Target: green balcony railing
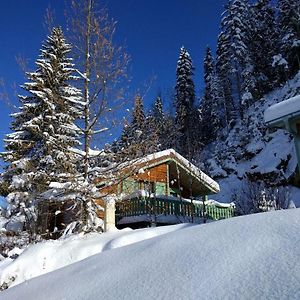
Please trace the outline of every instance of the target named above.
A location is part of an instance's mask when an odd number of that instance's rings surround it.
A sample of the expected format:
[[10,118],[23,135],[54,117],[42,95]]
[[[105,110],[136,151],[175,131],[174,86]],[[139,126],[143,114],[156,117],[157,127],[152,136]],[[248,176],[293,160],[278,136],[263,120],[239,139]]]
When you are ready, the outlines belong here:
[[187,217],[196,217],[203,218],[204,214],[207,219],[216,220],[222,219],[229,218],[234,216],[234,207],[220,207],[213,205],[205,205],[205,212],[202,204],[197,203],[197,204],[188,202],[166,199],[155,198],[141,197],[131,199],[122,201],[116,203],[116,215],[117,221],[124,217],[140,216],[145,215],[171,215]]

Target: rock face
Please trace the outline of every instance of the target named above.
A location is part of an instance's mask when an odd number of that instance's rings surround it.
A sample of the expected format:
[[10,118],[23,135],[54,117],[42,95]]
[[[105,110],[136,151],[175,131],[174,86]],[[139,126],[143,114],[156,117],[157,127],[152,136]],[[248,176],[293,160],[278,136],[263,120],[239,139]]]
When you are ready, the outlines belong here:
[[236,195],[243,194],[246,186],[259,184],[270,191],[277,189],[284,189],[287,194],[289,190],[294,191],[289,196],[290,200],[295,200],[293,196],[295,188],[291,186],[299,183],[296,175],[297,163],[295,154],[293,138],[289,133],[281,129],[276,130],[272,129],[268,129],[264,123],[263,113],[269,106],[300,94],[300,72],[293,79],[288,82],[282,87],[266,95],[247,109],[242,120],[237,120],[229,130],[225,130],[216,141],[206,146],[203,151],[200,158],[205,170],[216,180],[220,183],[221,188],[221,192],[213,198],[223,202],[230,202],[236,199]]

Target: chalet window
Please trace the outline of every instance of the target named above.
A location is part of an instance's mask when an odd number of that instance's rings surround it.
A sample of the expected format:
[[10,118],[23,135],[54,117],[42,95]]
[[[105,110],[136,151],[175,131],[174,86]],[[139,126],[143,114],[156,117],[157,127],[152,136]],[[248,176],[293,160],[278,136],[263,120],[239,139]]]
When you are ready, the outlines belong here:
[[139,183],[139,189],[141,190],[145,190],[147,192],[151,193],[155,193],[155,182],[147,182],[140,180]]

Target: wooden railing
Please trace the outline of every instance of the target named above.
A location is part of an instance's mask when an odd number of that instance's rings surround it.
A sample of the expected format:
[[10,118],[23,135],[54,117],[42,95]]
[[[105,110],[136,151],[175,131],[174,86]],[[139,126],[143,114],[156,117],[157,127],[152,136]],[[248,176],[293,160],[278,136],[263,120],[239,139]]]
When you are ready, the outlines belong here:
[[204,214],[207,219],[216,220],[222,219],[229,218],[234,216],[234,208],[230,207],[218,207],[214,205],[205,205],[205,212],[202,204],[196,204],[188,202],[173,200],[156,198],[140,197],[118,202],[116,204],[116,215],[117,221],[124,217],[128,217],[146,215],[171,215],[189,217],[194,217],[203,218]]

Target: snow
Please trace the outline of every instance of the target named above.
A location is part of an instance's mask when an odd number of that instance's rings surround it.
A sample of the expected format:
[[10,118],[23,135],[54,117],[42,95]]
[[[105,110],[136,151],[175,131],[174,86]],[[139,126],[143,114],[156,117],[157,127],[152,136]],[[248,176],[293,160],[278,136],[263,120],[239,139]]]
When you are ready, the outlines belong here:
[[[187,224],[182,224],[177,226],[170,226],[147,229],[142,229],[134,231],[128,228],[121,230],[116,230],[103,234],[93,233],[86,235],[75,235],[63,239],[46,241],[33,245],[26,249],[20,257],[14,261],[10,261],[10,263],[0,270],[0,286],[4,282],[8,282],[9,278],[14,277],[15,279],[11,287],[30,279],[84,259],[95,254],[120,247],[157,236],[183,228],[191,225]],[[15,253],[20,254],[19,250]]]
[[283,58],[281,54],[280,54],[273,56],[273,58],[272,67],[281,66],[285,67],[283,68],[288,68],[288,63],[285,58]]
[[[90,147],[88,151],[89,157],[95,157],[101,155],[103,152],[103,150],[98,150],[90,149]],[[84,156],[86,155],[86,152],[82,150],[72,147],[71,149],[70,147],[70,151],[79,155]]]
[[[213,178],[218,180],[220,187],[220,192],[214,196],[214,199],[221,202],[227,202],[236,201],[236,195],[243,195],[243,190],[247,190],[247,185],[252,182],[256,183],[265,182],[266,186],[273,187],[279,185],[288,193],[290,188],[293,192],[290,195],[296,206],[300,207],[300,201],[294,197],[300,189],[293,186],[289,183],[293,182],[297,164],[297,159],[292,135],[283,129],[267,129],[264,117],[264,112],[278,103],[285,103],[287,99],[293,99],[292,102],[296,101],[300,102],[300,71],[294,78],[290,80],[283,86],[266,95],[257,102],[253,104],[246,110],[242,121],[237,121],[233,128],[228,133],[224,134],[224,141],[221,139],[203,149],[201,158],[205,163],[206,169]],[[236,160],[231,160],[233,156]]]
[[[21,254],[19,258],[3,269],[8,276],[16,273],[8,273],[8,268],[14,264],[22,268],[23,272],[18,271],[18,276],[30,273],[30,269],[43,266],[41,253],[54,254],[43,261],[45,268],[58,266],[57,261],[72,261],[72,255],[91,253],[90,246],[99,244],[98,249],[106,250],[81,261],[47,274],[22,283],[1,293],[2,298],[7,300],[20,299],[89,299],[114,299],[182,299],[213,299],[300,299],[300,254],[299,250],[300,208],[283,211],[271,212],[233,218],[212,223],[194,226],[177,225],[159,228],[153,228],[135,231],[131,234],[126,231],[102,234],[98,239],[93,235],[82,237],[73,237],[74,240],[48,242],[32,246]],[[162,229],[166,234],[138,242],[135,233],[141,237],[148,232],[154,233]],[[60,245],[60,254],[58,259],[56,243]],[[119,234],[119,241],[112,237]],[[71,244],[76,246],[71,252]],[[172,227],[173,232],[169,232]]]
[[294,117],[300,117],[300,95],[295,96],[289,99],[273,105],[266,110],[264,116],[265,121],[268,125],[268,123],[272,123],[276,121],[282,121],[284,118],[289,117],[289,118]]

